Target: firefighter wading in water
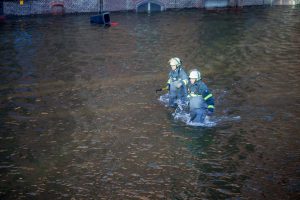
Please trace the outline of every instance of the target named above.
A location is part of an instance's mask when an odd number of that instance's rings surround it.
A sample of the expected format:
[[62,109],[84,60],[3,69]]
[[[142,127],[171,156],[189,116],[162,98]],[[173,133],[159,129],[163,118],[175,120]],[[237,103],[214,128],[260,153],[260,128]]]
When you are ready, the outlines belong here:
[[214,111],[214,100],[213,96],[209,90],[206,85],[201,79],[201,72],[195,69],[190,72],[189,77],[190,80],[187,86],[189,106],[190,114],[191,118],[191,122],[196,123],[203,123],[206,117],[212,115]]
[[187,91],[188,77],[182,66],[182,63],[180,59],[176,57],[169,59],[169,65],[170,63],[171,70],[169,73],[169,78],[167,84],[168,84],[169,96],[169,106],[174,108],[177,106],[176,101],[177,100],[185,101],[187,96]]

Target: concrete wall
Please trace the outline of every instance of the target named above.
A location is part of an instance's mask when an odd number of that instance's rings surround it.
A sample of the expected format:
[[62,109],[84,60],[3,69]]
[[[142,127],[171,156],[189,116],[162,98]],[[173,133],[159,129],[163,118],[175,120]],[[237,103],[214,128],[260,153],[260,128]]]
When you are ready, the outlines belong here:
[[299,4],[300,2],[297,0],[240,0],[240,4],[238,4],[243,6],[260,5],[294,5],[298,3]]
[[41,14],[47,14],[51,13],[52,6],[51,8],[51,6],[53,2],[63,2],[65,8],[65,12],[67,13],[86,12],[97,12],[98,10],[98,0],[59,0],[55,1],[51,0],[26,0],[24,1],[24,5],[21,5],[17,2],[4,2],[4,14],[9,15],[20,15]]
[[[14,1],[15,2],[5,1],[3,4],[3,10],[5,15],[19,15],[42,14],[51,14],[51,3],[56,2],[61,2],[64,4],[65,12],[68,13],[93,12],[97,12],[99,8],[98,0],[25,0],[23,5],[19,5],[19,3]],[[103,0],[104,4],[104,11],[114,11],[131,10],[135,10],[137,5],[144,2],[150,1],[154,2],[158,2],[163,5],[165,9],[174,8],[200,8],[204,6],[206,1],[217,1],[215,0]],[[258,5],[268,4],[277,5],[294,5],[300,2],[299,0],[228,0],[229,5],[233,6],[237,5],[241,6]]]
[[[272,3],[272,5],[293,5],[300,4],[300,1],[298,0],[274,0],[270,3]],[[267,0],[265,1],[269,1],[271,0]]]

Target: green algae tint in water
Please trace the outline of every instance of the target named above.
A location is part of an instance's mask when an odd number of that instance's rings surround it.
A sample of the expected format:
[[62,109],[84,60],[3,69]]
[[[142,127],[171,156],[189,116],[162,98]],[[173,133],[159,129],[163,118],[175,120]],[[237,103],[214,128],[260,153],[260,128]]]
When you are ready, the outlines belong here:
[[[118,26],[107,28],[89,25],[89,16],[33,17],[7,20],[6,24],[0,26],[0,95],[0,177],[0,199],[224,199],[228,198],[255,199],[296,199],[299,189],[299,120],[300,12],[299,7],[250,7],[237,12],[226,11],[210,12],[195,10],[169,11],[155,14],[111,13],[112,20],[119,22]],[[220,121],[212,128],[191,127],[173,119],[172,111],[160,104],[154,90],[165,84],[169,69],[167,61],[174,56],[181,58],[187,70],[200,67],[204,79],[216,98],[216,118]],[[238,115],[240,120],[230,120]]]

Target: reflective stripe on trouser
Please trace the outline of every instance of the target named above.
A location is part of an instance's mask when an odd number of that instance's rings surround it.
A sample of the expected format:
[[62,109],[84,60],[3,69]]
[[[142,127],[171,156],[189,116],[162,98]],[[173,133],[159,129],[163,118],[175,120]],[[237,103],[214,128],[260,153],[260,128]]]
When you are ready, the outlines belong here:
[[169,99],[169,105],[172,106],[176,106],[175,103],[176,100],[179,99],[183,101],[185,101],[186,100],[187,92],[186,86],[183,84],[180,88],[176,88],[176,84],[180,81],[175,81],[170,84]]
[[193,96],[189,98],[189,104],[190,110],[202,108],[204,107],[204,102],[202,96],[198,95],[197,96]]
[[191,110],[190,114],[191,118],[191,121],[194,123],[203,123],[205,119],[205,117],[207,114],[207,110],[202,108],[198,108],[200,109],[195,109]]

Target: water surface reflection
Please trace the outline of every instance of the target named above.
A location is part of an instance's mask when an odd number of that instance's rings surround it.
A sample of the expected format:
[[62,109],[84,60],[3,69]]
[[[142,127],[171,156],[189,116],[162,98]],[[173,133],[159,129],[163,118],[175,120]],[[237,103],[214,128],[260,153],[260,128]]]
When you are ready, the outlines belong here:
[[[131,13],[113,13],[112,18],[120,25],[106,29],[89,25],[89,16],[40,17],[11,20],[0,26],[0,84],[0,160],[0,199],[212,199],[240,198],[245,199],[295,199],[299,190],[299,135],[299,77],[300,51],[299,8],[285,7],[267,8],[245,8],[240,12],[205,12],[197,10],[170,11],[148,15]],[[167,60],[174,56],[180,57],[188,70],[199,66],[206,82],[215,93],[217,109],[216,118],[227,119],[233,116],[240,116],[240,121],[222,120],[217,126],[210,128],[190,127],[172,118],[172,111],[160,104],[154,90],[164,84],[167,78]]]

